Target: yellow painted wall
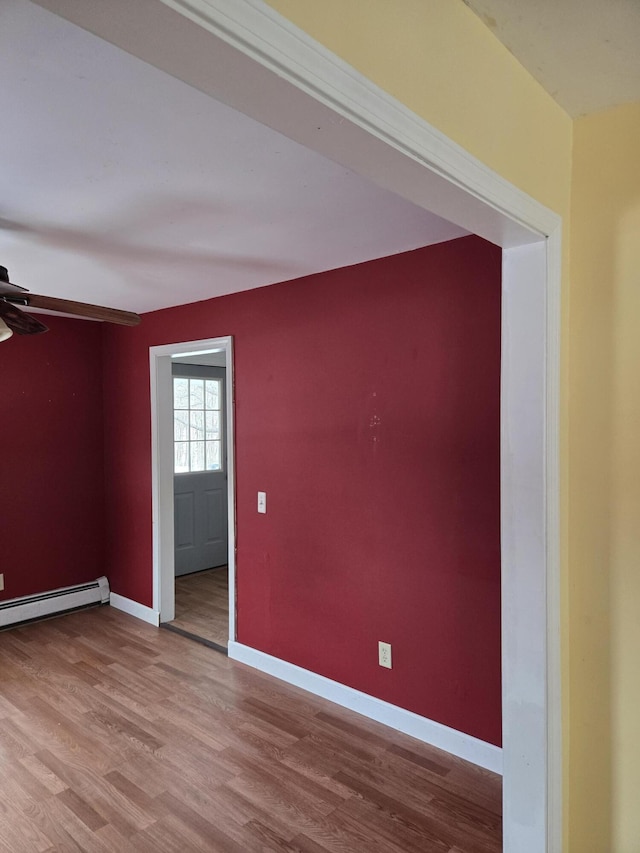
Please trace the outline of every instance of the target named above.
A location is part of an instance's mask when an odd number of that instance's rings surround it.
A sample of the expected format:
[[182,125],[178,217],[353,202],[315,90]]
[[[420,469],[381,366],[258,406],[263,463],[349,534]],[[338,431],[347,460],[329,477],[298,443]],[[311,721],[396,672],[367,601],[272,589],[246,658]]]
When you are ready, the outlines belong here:
[[572,543],[570,618],[571,739],[570,790],[571,850],[582,853],[639,853],[640,844],[640,103],[576,120],[574,130],[574,162],[570,243],[572,282],[569,397],[571,433],[569,464],[571,491],[570,516]]
[[567,215],[569,202],[572,121],[492,34],[482,21],[460,0],[266,0],[275,9],[500,174],[557,212]]

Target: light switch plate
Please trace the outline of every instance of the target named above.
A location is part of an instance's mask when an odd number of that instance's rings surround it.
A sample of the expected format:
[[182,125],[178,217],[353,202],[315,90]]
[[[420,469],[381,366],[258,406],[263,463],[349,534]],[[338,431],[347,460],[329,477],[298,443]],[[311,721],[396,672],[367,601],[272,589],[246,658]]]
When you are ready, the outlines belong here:
[[266,492],[258,491],[257,503],[257,507],[258,513],[266,514]]

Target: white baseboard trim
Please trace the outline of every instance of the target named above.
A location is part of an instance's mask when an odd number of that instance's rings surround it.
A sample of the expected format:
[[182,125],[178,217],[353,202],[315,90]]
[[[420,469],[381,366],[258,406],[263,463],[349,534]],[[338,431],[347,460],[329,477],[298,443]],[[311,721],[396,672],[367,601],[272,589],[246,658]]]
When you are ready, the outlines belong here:
[[155,626],[159,626],[160,618],[160,612],[155,610],[116,593],[111,592],[110,597],[110,604],[115,608]]
[[502,774],[502,749],[498,747],[369,695],[235,641],[229,641],[228,657],[337,704],[491,771]]

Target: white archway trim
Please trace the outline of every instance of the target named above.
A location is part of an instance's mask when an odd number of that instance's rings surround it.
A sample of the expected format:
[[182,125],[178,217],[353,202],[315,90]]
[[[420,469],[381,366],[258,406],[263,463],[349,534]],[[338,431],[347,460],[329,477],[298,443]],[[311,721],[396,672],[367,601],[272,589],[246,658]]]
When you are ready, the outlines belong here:
[[[326,106],[335,114],[364,129],[371,135],[429,169],[433,174],[460,188],[465,196],[465,207],[470,208],[470,195],[507,217],[511,226],[519,223],[521,229],[512,228],[510,245],[531,241],[531,230],[547,236],[551,217],[558,223],[558,217],[484,164],[333,53],[260,0],[161,0],[164,5],[180,13],[245,56]],[[482,210],[482,229],[486,228],[486,210]],[[480,230],[470,227],[473,232],[485,236]]]
[[[558,457],[561,218],[499,176],[259,0],[110,0],[108,10],[102,0],[35,0],[146,61],[384,186],[397,194],[505,248],[503,272],[504,299],[503,322],[502,443],[503,626],[504,818],[505,850],[509,853],[560,853],[562,842],[562,761],[560,675],[559,486]],[[159,519],[154,516],[155,543]]]

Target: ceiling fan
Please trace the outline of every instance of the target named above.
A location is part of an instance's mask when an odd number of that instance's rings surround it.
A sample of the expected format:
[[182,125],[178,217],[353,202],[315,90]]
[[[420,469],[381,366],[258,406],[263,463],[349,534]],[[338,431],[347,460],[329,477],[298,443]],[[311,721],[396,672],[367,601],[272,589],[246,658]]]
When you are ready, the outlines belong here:
[[80,302],[33,294],[25,288],[10,282],[7,268],[0,265],[0,342],[15,333],[21,335],[32,335],[48,331],[48,327],[31,315],[23,311],[17,306],[38,308],[51,311],[75,315],[91,319],[124,325],[134,326],[140,323],[141,317],[134,313]]

